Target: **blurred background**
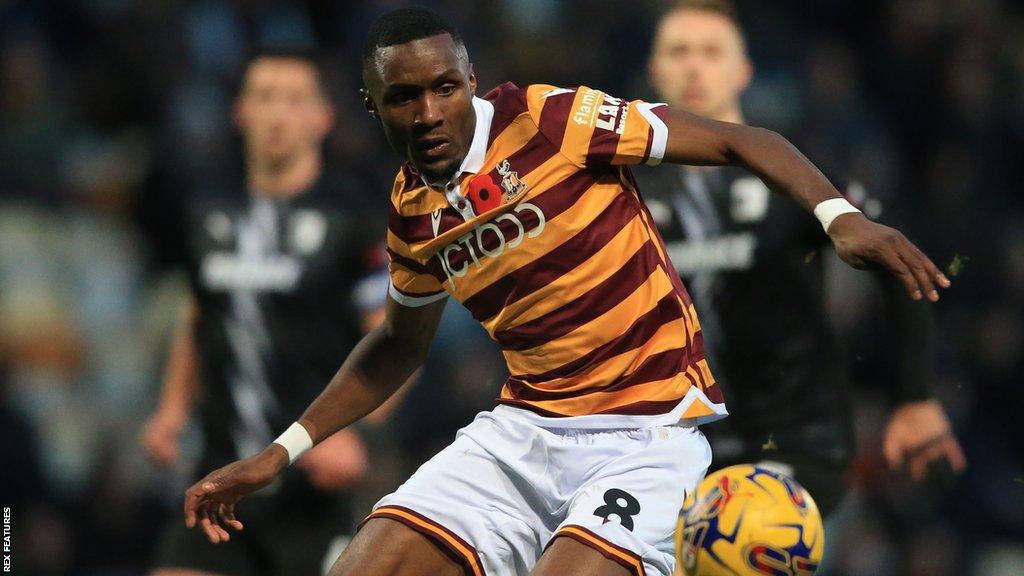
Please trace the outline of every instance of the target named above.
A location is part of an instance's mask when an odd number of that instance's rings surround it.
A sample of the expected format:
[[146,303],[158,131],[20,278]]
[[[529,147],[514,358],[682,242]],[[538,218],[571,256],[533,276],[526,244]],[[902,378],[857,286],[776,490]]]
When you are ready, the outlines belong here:
[[[140,427],[155,404],[173,323],[187,284],[162,238],[162,216],[186,187],[239,177],[241,153],[229,113],[239,69],[253,47],[318,47],[329,58],[340,126],[328,141],[328,156],[370,195],[385,198],[399,161],[357,101],[359,48],[375,15],[404,3],[382,0],[360,2],[235,0],[0,0],[0,467],[0,499],[14,510],[16,574],[144,575],[160,523],[180,512],[181,497],[195,466],[195,436],[172,474],[150,462],[138,443]],[[786,135],[828,174],[859,179],[943,268],[959,256],[963,267],[937,307],[939,350],[936,387],[967,453],[970,468],[956,480],[915,486],[887,470],[879,449],[886,408],[876,400],[892,369],[884,336],[871,330],[876,298],[856,274],[836,270],[831,308],[857,376],[858,455],[848,480],[854,490],[832,536],[834,573],[857,575],[1024,574],[1024,435],[1020,427],[1024,362],[1024,5],[1008,0],[777,0],[736,2],[757,73],[744,101],[748,121]],[[644,70],[659,2],[512,0],[485,2],[452,0],[421,3],[436,8],[463,31],[483,92],[502,81],[596,86],[620,96],[651,97]],[[370,434],[371,473],[358,492],[358,515],[442,446],[479,410],[489,408],[504,377],[500,355],[460,307],[452,305],[421,383],[389,422]]]

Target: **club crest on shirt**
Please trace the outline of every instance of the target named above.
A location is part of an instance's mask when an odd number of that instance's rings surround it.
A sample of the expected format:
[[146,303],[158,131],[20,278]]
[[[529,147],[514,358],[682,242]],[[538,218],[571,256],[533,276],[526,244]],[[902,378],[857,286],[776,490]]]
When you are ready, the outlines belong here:
[[496,169],[502,178],[500,184],[504,192],[504,200],[509,201],[518,196],[527,188],[527,183],[521,180],[517,172],[511,169],[508,159],[504,159],[497,165]]
[[316,253],[322,247],[327,231],[327,221],[323,214],[314,210],[301,210],[295,212],[291,218],[291,245],[296,252],[302,255],[310,255]]
[[233,226],[231,220],[225,213],[218,211],[212,211],[206,217],[204,223],[206,229],[211,238],[218,242],[225,243],[232,240],[232,234]]

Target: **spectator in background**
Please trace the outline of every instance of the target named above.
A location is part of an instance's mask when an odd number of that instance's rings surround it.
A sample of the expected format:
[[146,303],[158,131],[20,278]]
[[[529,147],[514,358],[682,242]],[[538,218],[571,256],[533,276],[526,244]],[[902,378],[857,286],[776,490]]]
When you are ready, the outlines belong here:
[[[244,139],[245,177],[235,190],[202,190],[180,199],[181,213],[166,237],[157,239],[169,253],[180,252],[193,292],[170,352],[160,402],[142,434],[146,449],[157,461],[171,465],[178,458],[180,433],[190,414],[198,412],[206,444],[201,469],[218,466],[256,452],[317,395],[364,329],[371,325],[382,297],[362,307],[355,297],[376,267],[370,261],[378,252],[378,225],[366,216],[378,212],[366,187],[325,169],[321,148],[334,120],[318,61],[303,52],[264,52],[249,60],[234,108],[234,120]],[[362,441],[355,431],[338,433],[298,462],[294,470],[249,503],[246,529],[225,546],[216,547],[174,519],[167,528],[154,563],[155,575],[215,574],[229,576],[264,574],[317,575],[334,539],[350,529],[345,493],[364,475],[368,463]]]

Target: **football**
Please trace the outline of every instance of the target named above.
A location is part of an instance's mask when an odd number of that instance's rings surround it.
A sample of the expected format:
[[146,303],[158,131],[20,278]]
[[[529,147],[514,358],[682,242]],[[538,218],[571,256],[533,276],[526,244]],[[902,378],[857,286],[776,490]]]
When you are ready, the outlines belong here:
[[699,485],[696,492],[688,495],[680,512],[676,535],[677,572],[687,576],[752,575],[807,575],[815,573],[822,557],[824,542],[824,532],[820,514],[810,494],[792,478],[763,466],[745,464],[728,467],[707,476]]

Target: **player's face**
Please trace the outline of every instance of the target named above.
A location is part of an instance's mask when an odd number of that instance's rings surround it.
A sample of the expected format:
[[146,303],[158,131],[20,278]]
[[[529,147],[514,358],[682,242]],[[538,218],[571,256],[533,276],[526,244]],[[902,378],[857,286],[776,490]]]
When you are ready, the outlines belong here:
[[652,84],[662,98],[672,105],[702,116],[716,118],[730,107],[737,106],[740,93],[749,85],[752,72],[751,66],[745,54],[742,37],[736,26],[725,16],[711,12],[695,10],[679,10],[669,14],[661,21],[653,47],[649,71]]
[[317,72],[311,64],[302,60],[279,57],[260,58],[252,63],[247,71],[243,86],[235,106],[235,120],[242,133],[247,153],[258,162],[274,165],[285,165],[302,153],[318,149],[329,131],[333,120],[332,110],[322,90]]
[[388,141],[395,150],[406,157],[430,181],[447,181],[457,172],[471,145],[475,124],[472,98],[476,88],[476,80],[464,49],[446,33],[397,45],[378,49],[372,70],[368,72],[365,102],[368,109],[379,117]]

